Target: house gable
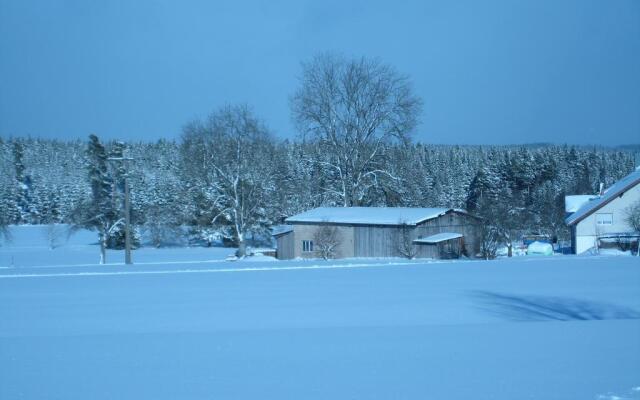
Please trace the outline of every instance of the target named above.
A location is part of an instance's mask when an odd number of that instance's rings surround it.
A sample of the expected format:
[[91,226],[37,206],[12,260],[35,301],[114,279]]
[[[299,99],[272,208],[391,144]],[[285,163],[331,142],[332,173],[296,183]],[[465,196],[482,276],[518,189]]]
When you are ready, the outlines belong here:
[[622,179],[612,186],[602,195],[582,205],[577,211],[566,218],[565,222],[570,226],[578,223],[585,219],[616,199],[621,197],[628,191],[636,187],[640,184],[640,169],[638,169],[633,172]]

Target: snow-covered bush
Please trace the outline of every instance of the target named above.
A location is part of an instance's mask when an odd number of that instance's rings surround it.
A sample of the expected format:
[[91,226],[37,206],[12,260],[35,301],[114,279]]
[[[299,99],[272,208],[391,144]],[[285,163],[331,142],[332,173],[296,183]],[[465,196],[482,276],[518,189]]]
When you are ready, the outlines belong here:
[[333,225],[323,224],[316,231],[314,237],[314,241],[317,253],[325,260],[334,258],[336,254],[336,249],[340,242],[339,232],[336,226]]

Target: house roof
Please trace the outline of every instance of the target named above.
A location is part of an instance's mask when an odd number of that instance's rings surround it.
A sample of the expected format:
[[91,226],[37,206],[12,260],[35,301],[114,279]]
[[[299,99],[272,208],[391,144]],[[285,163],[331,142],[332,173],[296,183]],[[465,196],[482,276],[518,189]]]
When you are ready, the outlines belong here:
[[406,224],[411,225],[416,225],[423,222],[443,215],[450,211],[465,212],[462,210],[455,210],[451,208],[412,208],[390,207],[319,207],[290,217],[285,220],[286,223],[326,223],[356,225],[387,225],[394,226]]
[[565,219],[566,224],[571,225],[575,224],[579,222],[604,206],[622,194],[640,183],[640,169],[636,169],[635,171],[626,176],[606,190],[604,194],[593,199],[584,204],[574,213]]
[[460,238],[464,236],[459,233],[444,232],[425,237],[416,239],[412,242],[420,244],[436,244],[445,241]]

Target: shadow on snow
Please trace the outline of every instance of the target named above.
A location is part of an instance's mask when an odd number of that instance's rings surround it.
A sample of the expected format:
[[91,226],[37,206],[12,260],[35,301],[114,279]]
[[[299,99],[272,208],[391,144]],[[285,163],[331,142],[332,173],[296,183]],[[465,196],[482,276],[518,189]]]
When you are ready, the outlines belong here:
[[485,291],[475,291],[471,295],[478,303],[480,309],[502,318],[515,321],[546,321],[597,320],[620,319],[640,319],[640,313],[630,308],[605,303],[579,300],[570,298],[538,296],[511,295]]

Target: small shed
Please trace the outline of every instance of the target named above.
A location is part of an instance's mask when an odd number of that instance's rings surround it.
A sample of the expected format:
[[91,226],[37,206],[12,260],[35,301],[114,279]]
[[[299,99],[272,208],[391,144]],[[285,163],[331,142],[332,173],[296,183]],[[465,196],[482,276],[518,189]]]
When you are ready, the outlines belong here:
[[462,233],[446,232],[440,233],[416,239],[412,242],[419,246],[435,246],[438,258],[445,259],[449,259],[460,258],[463,252],[464,246],[464,241]]
[[281,225],[273,228],[272,235],[276,241],[276,258],[281,259],[290,259],[294,258],[294,254],[292,237],[289,237],[289,235],[293,235],[293,227],[289,225]]

